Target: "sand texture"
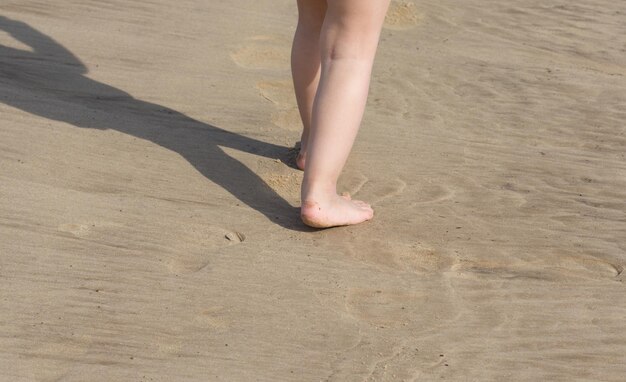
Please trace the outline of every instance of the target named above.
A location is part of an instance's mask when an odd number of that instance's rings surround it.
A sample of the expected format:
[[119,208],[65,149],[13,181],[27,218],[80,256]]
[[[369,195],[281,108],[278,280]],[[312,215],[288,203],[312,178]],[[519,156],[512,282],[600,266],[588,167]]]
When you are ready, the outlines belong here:
[[0,2],[0,382],[53,381],[272,381],[624,381],[626,377],[626,139],[626,1],[449,0],[393,2],[382,35],[364,123],[340,182],[340,189],[374,204],[376,219],[363,225],[318,231],[307,229],[298,219],[300,172],[288,165],[300,128],[290,81],[289,51],[296,18],[295,0],[170,1],[4,0]]

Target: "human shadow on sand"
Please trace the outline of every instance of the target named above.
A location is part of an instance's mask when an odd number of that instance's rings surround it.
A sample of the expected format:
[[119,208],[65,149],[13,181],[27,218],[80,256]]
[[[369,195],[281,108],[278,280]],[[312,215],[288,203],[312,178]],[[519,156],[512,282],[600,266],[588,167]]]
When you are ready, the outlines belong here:
[[124,91],[86,77],[87,68],[78,58],[54,40],[22,22],[0,16],[0,29],[22,43],[30,47],[32,51],[22,50],[0,45],[0,101],[11,106],[48,119],[62,121],[81,128],[113,129],[143,139],[148,140],[179,154],[207,178],[225,189],[242,202],[265,215],[268,219],[286,228],[297,230],[308,230],[298,218],[298,211],[272,189],[259,177],[241,163],[227,155],[220,147],[227,147],[275,159],[286,155],[288,148],[236,134],[191,118],[170,108],[136,99]]

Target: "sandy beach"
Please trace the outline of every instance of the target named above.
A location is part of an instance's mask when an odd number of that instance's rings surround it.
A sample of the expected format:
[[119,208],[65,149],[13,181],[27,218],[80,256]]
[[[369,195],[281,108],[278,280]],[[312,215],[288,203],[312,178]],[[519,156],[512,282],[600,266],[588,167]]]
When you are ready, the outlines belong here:
[[624,381],[626,377],[626,289],[623,283],[626,264],[626,3],[618,1],[550,2],[533,0],[393,1],[382,33],[364,122],[340,182],[341,190],[374,204],[375,220],[358,226],[318,230],[306,228],[298,217],[301,172],[291,164],[301,128],[291,83],[289,55],[297,14],[295,0],[168,1],[2,0],[0,4],[0,382],[90,381],[311,381]]

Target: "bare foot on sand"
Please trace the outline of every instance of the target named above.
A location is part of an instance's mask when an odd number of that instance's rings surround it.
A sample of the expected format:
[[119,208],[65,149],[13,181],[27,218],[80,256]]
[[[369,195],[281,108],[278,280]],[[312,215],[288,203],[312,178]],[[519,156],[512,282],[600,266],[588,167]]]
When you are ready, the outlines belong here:
[[347,195],[342,196],[336,195],[331,197],[327,200],[321,201],[305,200],[302,205],[301,210],[301,217],[303,222],[307,225],[316,228],[324,228],[357,224],[369,220],[373,218],[373,210],[370,205],[362,201],[353,200]]

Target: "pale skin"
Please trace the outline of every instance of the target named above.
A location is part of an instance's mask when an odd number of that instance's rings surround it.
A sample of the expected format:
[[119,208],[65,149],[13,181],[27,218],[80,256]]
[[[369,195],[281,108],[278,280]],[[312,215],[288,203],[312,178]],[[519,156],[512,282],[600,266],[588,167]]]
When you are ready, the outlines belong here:
[[337,193],[337,181],[350,152],[361,123],[367,98],[373,63],[383,22],[390,0],[298,0],[299,17],[292,50],[292,73],[296,97],[303,125],[300,152],[296,160],[298,168],[305,170],[301,193],[301,218],[305,224],[318,228],[357,224],[373,218],[373,210],[369,204]]

